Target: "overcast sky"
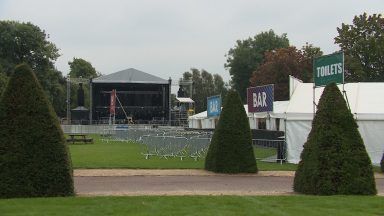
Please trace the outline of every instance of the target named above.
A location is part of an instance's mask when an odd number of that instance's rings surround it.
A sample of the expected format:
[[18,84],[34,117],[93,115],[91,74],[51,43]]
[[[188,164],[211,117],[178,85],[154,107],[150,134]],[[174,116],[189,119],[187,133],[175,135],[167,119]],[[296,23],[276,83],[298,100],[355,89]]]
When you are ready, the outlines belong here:
[[319,0],[315,1],[303,0],[262,0],[219,0],[215,1],[203,0],[107,0],[103,1],[91,0],[0,0],[0,20],[15,20],[23,22],[31,22],[44,30],[50,35],[50,39],[60,50],[61,55],[56,63],[56,67],[66,75],[69,70],[68,62],[74,57],[86,59],[102,74],[108,74],[129,68],[135,68],[166,79],[170,77],[174,80],[178,80],[184,72],[192,68],[204,69],[211,73],[219,73],[226,81],[230,79],[229,72],[223,67],[226,60],[225,55],[230,48],[234,47],[236,40],[251,37],[263,31],[272,29],[278,34],[287,33],[291,45],[301,48],[306,41],[320,47],[327,54],[338,50],[333,38],[338,35],[336,29],[343,23],[351,23],[354,16],[366,12],[370,14],[384,12],[384,2],[380,0]]

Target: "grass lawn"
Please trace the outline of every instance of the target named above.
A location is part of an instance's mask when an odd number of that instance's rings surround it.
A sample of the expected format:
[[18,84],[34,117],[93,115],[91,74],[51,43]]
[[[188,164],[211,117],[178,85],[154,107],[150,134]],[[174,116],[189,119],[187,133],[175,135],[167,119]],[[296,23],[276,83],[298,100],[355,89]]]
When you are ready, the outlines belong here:
[[[126,168],[159,169],[202,169],[204,166],[204,158],[196,161],[192,158],[185,158],[181,161],[180,158],[168,158],[168,159],[156,157],[152,157],[148,160],[140,153],[144,151],[143,145],[132,142],[124,142],[116,141],[107,143],[107,142],[101,140],[101,137],[97,135],[93,135],[94,140],[94,144],[80,144],[70,145],[70,150],[74,169],[75,168]],[[259,170],[296,170],[297,165],[291,164],[285,164],[281,165],[277,163],[270,163],[258,161]],[[276,154],[276,150],[269,148],[255,148],[255,154],[257,158],[264,158]]]
[[356,196],[139,196],[137,197],[86,197],[64,198],[41,198],[19,199],[0,199],[0,211],[2,216],[13,215],[27,215],[31,216],[50,215],[90,215],[94,216],[115,215],[269,215],[336,215],[340,216],[345,215],[383,215],[384,209],[384,197]]

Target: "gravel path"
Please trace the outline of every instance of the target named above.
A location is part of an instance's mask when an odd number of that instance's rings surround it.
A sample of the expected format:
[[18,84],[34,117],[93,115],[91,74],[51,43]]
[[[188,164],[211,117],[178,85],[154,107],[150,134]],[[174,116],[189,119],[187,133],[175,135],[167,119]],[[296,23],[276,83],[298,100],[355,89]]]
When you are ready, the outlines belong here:
[[[290,171],[262,171],[257,174],[238,174],[234,175],[226,174],[218,174],[201,170],[185,169],[179,170],[175,169],[169,170],[148,170],[116,169],[91,169],[87,170],[74,170],[75,180],[75,188],[78,195],[83,196],[94,196],[127,195],[131,196],[142,195],[290,195],[295,194],[292,189],[294,172]],[[380,174],[376,174],[376,182],[379,195],[384,196],[384,175]]]
[[256,174],[251,174],[247,173],[241,174],[220,174],[200,169],[75,169],[74,172],[74,176],[80,177],[105,176],[103,177],[114,176],[271,176],[290,177],[294,177],[294,171],[260,171]]

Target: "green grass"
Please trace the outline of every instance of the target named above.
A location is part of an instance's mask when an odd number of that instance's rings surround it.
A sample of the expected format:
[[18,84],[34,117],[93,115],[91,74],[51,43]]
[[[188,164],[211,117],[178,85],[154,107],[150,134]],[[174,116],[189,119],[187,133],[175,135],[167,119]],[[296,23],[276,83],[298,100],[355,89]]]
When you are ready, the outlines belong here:
[[[152,157],[148,160],[140,153],[145,151],[144,150],[143,146],[134,142],[122,142],[116,141],[108,143],[102,140],[100,136],[96,135],[91,135],[94,139],[94,144],[80,144],[70,145],[70,150],[74,169],[75,168],[121,168],[144,169],[204,169],[204,158],[196,161],[192,158],[185,158],[181,161],[180,158],[172,158],[164,159],[166,158]],[[259,170],[296,170],[297,165],[291,164],[285,164],[281,165],[277,163],[270,163],[258,161]],[[259,158],[264,158],[276,154],[276,150],[269,148],[255,148],[255,155]]]
[[11,216],[24,215],[32,216],[51,215],[90,215],[94,216],[115,215],[269,215],[336,215],[340,216],[347,215],[383,215],[384,211],[384,197],[364,196],[253,196],[149,196],[140,196],[136,197],[86,197],[64,198],[42,198],[20,199],[0,199],[0,211],[2,216],[13,215]]

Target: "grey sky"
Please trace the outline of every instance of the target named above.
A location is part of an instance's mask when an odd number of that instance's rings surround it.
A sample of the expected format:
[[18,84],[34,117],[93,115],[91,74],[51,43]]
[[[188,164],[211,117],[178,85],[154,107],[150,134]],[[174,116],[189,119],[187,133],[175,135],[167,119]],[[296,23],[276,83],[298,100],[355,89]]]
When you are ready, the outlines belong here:
[[267,30],[272,29],[278,34],[287,33],[291,44],[299,48],[308,42],[320,47],[327,54],[338,50],[333,39],[337,34],[336,28],[343,23],[351,23],[354,16],[365,12],[369,14],[376,13],[384,13],[384,2],[380,0],[362,0],[316,1],[302,0],[298,1],[268,0],[261,1],[255,0],[221,0],[216,1],[202,0],[168,0],[164,1],[156,0],[110,0],[106,1],[78,0],[0,0],[0,20],[8,20],[29,21],[43,29],[50,35],[50,40],[60,48],[61,57],[56,61],[56,67],[66,75],[69,69],[68,62],[77,57],[90,61],[97,71],[107,74],[132,67],[166,79],[170,77],[174,80],[179,79],[183,73],[193,67],[220,74],[227,81],[230,77],[224,66],[226,59],[224,55],[235,45],[236,40],[250,37]]

